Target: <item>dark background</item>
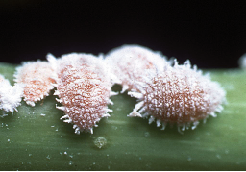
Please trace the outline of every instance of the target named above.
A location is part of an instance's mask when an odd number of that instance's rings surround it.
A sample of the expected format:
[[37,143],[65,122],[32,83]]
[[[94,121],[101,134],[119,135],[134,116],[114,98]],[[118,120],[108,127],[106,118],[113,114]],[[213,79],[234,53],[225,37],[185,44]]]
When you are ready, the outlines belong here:
[[78,1],[70,0],[66,1],[56,0],[2,0],[0,3],[0,61],[4,62],[19,63],[23,61],[36,61],[37,59],[44,60],[47,53],[51,53],[58,57],[64,54],[74,52],[80,52],[91,53],[95,55],[99,53],[108,53],[112,48],[126,44],[139,44],[161,52],[169,58],[174,57],[178,59],[182,64],[188,58],[192,64],[197,64],[199,68],[233,68],[238,66],[237,62],[239,57],[246,53],[246,1],[208,1],[210,0],[202,1],[172,1],[142,1]]

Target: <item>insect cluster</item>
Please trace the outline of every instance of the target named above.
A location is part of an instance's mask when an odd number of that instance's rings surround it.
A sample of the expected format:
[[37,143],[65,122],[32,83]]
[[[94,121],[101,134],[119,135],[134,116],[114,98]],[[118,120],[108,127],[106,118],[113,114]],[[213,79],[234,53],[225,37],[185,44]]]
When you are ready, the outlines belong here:
[[226,91],[216,82],[211,81],[208,75],[203,75],[201,70],[197,70],[196,66],[192,66],[188,60],[184,64],[180,64],[175,60],[168,61],[160,52],[155,52],[147,48],[136,45],[126,45],[115,49],[104,56],[97,57],[90,54],[82,54],[73,53],[64,55],[60,58],[56,58],[50,54],[47,55],[48,62],[32,62],[24,63],[16,69],[14,76],[15,85],[12,87],[9,82],[0,75],[0,87],[3,88],[0,92],[0,109],[9,112],[13,112],[20,104],[22,96],[27,105],[35,106],[36,102],[49,95],[50,90],[56,89],[54,94],[58,96],[57,101],[63,105],[57,108],[63,111],[64,115],[60,118],[65,122],[72,123],[76,134],[80,134],[80,132],[88,132],[93,133],[93,127],[97,127],[97,123],[104,117],[110,117],[108,104],[112,104],[110,97],[118,93],[111,92],[111,87],[115,84],[120,84],[123,92],[127,90],[130,96],[137,98],[138,102],[135,107],[132,113],[128,114],[129,117],[134,117],[149,118],[149,123],[156,121],[158,127],[164,130],[167,124],[171,125],[176,124],[180,132],[190,127],[194,130],[201,119],[205,120],[210,116],[216,116],[215,112],[221,112],[223,108],[222,105],[225,101]]

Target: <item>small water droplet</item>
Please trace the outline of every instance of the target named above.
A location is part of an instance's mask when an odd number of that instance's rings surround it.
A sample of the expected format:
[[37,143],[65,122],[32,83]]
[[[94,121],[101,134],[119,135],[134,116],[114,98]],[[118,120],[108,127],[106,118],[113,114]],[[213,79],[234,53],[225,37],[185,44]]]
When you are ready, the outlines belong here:
[[48,160],[50,160],[50,156],[49,155],[45,158]]
[[63,154],[66,155],[67,155],[67,154],[66,150]]
[[32,154],[29,154],[29,157],[32,157]]
[[229,154],[229,150],[225,150],[225,154]]
[[147,163],[146,166],[146,167],[151,168],[151,163]]
[[100,148],[104,147],[107,143],[107,139],[104,137],[97,137],[94,141],[94,145],[98,147],[99,148]]
[[68,164],[71,165],[74,163],[71,161],[70,160]]
[[10,142],[10,139],[8,139],[8,142]]
[[117,127],[115,126],[111,126],[111,129],[116,130],[117,130]]
[[144,135],[145,137],[149,137],[150,135],[150,133],[149,132],[145,132]]
[[74,157],[71,155],[68,156],[72,159]]
[[121,111],[121,108],[116,108],[116,111]]
[[107,154],[107,157],[109,157],[109,154]]
[[93,165],[97,164],[95,163],[97,162],[93,162]]
[[192,160],[191,157],[188,157],[187,160],[189,162]]
[[215,156],[219,159],[221,159],[221,156],[218,154]]
[[57,129],[54,131],[58,131],[58,127]]

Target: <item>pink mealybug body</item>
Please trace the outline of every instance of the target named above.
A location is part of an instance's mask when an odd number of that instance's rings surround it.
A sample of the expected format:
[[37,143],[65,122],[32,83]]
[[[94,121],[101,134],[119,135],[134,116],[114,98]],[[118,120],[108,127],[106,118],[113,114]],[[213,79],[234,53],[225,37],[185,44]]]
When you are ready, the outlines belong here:
[[10,112],[17,111],[16,107],[17,108],[20,104],[21,106],[21,100],[23,93],[23,85],[21,84],[16,84],[13,86],[12,87],[9,81],[10,80],[5,79],[4,76],[0,75],[0,109],[4,110],[6,112]]
[[[57,89],[55,95],[59,95],[59,99],[57,99],[62,105],[62,107],[56,107],[61,110],[66,114],[60,119],[65,119],[62,121],[69,123],[73,123],[73,128],[75,129],[75,133],[79,134],[84,131],[93,134],[93,127],[97,127],[96,123],[100,121],[104,117],[109,117],[111,110],[107,107],[111,102],[110,97],[112,93],[111,90],[111,81],[110,74],[107,69],[105,65],[103,60],[92,55],[86,54],[79,54],[74,53],[62,56],[62,58],[57,60],[57,74],[56,78],[57,84]],[[54,59],[50,58],[49,61],[55,61]]]
[[110,64],[112,72],[116,77],[117,79],[116,83],[120,84],[123,87],[121,92],[124,92],[126,90],[138,90],[135,86],[137,82],[143,82],[146,80],[145,77],[149,77],[148,75],[153,73],[153,71],[160,70],[162,70],[163,67],[166,62],[166,61],[165,57],[160,54],[160,52],[155,52],[145,47],[144,47],[137,45],[125,45],[118,48],[112,50],[106,57],[106,61]]
[[23,63],[23,65],[16,68],[16,71],[14,75],[15,79],[14,81],[18,83],[21,83],[25,85],[24,90],[24,100],[28,105],[35,106],[35,103],[40,100],[49,95],[50,90],[54,88],[53,84],[55,84],[55,80],[50,76],[53,76],[54,71],[51,66],[52,65],[48,62],[25,62],[27,63]]
[[212,82],[208,75],[202,75],[202,72],[195,67],[192,69],[188,60],[184,65],[180,65],[175,61],[174,66],[166,65],[161,73],[157,73],[155,77],[151,78],[145,83],[141,83],[138,86],[140,92],[130,92],[129,94],[136,98],[140,101],[136,105],[134,111],[127,116],[149,117],[149,124],[156,120],[158,127],[162,126],[161,130],[164,130],[167,124],[177,124],[179,132],[181,132],[189,128],[192,124],[192,129],[195,129],[201,119],[206,120],[209,115],[216,116],[215,112],[220,112],[223,110],[222,103],[225,102],[225,97],[226,93],[223,88],[221,88],[217,82]]

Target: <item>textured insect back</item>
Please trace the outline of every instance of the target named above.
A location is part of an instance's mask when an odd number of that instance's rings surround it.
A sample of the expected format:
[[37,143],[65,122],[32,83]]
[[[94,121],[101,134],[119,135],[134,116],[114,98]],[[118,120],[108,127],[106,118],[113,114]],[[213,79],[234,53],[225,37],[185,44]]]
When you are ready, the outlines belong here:
[[96,123],[100,121],[101,118],[111,116],[108,112],[112,112],[108,108],[108,104],[111,103],[110,97],[111,93],[111,79],[103,60],[87,54],[74,54],[63,55],[57,70],[57,89],[55,93],[61,99],[57,99],[62,105],[62,107],[56,107],[61,110],[66,114],[60,118],[65,122],[74,124],[73,127],[75,129],[75,133],[79,134],[84,131],[93,134],[93,126],[97,127]]
[[165,62],[165,57],[162,56],[159,52],[155,52],[147,48],[141,46],[135,45],[124,45],[124,46],[114,49],[106,56],[106,61],[110,64],[112,72],[113,73],[115,74],[118,79],[116,82],[123,86],[122,91],[123,92],[126,90],[137,90],[136,86],[138,82],[144,82],[146,77],[152,73],[162,69]]
[[21,100],[23,93],[23,85],[21,84],[16,84],[13,86],[12,87],[9,81],[10,80],[5,79],[4,76],[0,75],[0,109],[5,111],[6,112],[10,112],[17,111],[17,109],[16,108],[21,105]]
[[54,71],[52,68],[51,64],[48,62],[27,62],[22,64],[22,66],[17,67],[14,75],[15,79],[14,80],[15,82],[25,84],[23,97],[24,95],[24,100],[28,105],[35,106],[35,103],[40,100],[49,95],[50,90],[54,88],[55,80],[50,76],[53,76]]
[[154,77],[149,79],[141,89],[141,94],[134,92],[130,92],[131,95],[139,99],[139,103],[136,105],[134,110],[129,116],[149,117],[149,124],[156,120],[158,127],[162,126],[163,131],[167,124],[177,124],[179,131],[187,129],[191,126],[195,129],[201,119],[206,119],[209,115],[216,116],[214,112],[219,112],[223,109],[221,105],[225,100],[225,93],[224,89],[220,87],[218,83],[210,81],[209,75],[202,75],[202,72],[197,70],[195,65],[192,69],[189,60],[180,66],[176,61],[173,67],[169,65],[165,66],[165,70],[158,74]]

